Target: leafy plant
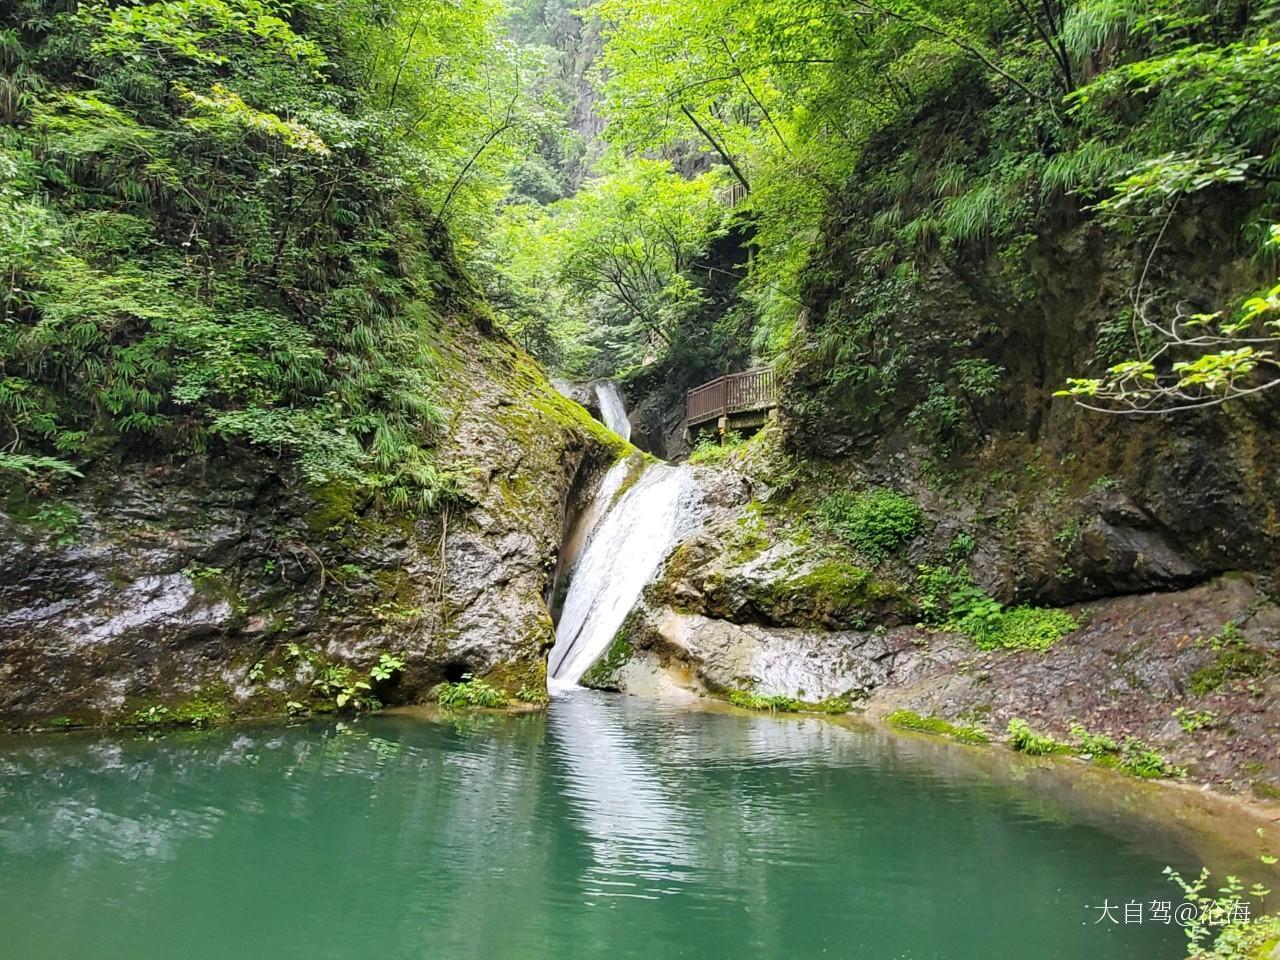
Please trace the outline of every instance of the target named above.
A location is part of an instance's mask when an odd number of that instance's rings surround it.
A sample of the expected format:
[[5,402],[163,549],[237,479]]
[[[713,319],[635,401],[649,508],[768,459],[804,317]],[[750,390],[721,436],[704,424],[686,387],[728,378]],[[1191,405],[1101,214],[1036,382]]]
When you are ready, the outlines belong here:
[[509,701],[507,694],[482,679],[474,677],[470,674],[464,674],[459,682],[442,684],[438,696],[440,706],[449,709],[464,707],[497,708],[506,706]]
[[704,436],[697,441],[688,459],[688,463],[701,465],[719,463],[729,458],[745,441],[742,435],[736,431],[727,431],[722,437]]
[[1147,779],[1180,777],[1185,775],[1185,771],[1169,762],[1164,756],[1140,740],[1128,736],[1119,742],[1109,735],[1089,733],[1081,724],[1073,724],[1069,731],[1081,753],[1088,754],[1094,762],[1104,766],[1114,767],[1133,776]]
[[1007,729],[1010,746],[1017,751],[1033,755],[1046,755],[1066,752],[1071,748],[1049,736],[1037,733],[1021,718],[1014,718],[1009,721]]
[[381,653],[378,661],[370,670],[371,679],[381,682],[389,680],[396,674],[404,670],[405,662],[401,656]]
[[960,563],[972,554],[976,548],[976,540],[968,531],[958,531],[948,545],[946,552],[946,558],[949,564]]
[[742,690],[731,690],[728,695],[729,702],[740,708],[756,711],[781,712],[797,712],[803,708],[801,702],[793,698],[781,695],[765,695]]
[[1212,710],[1195,710],[1184,707],[1177,707],[1173,713],[1173,717],[1186,733],[1193,733],[1205,729],[1210,729],[1218,725],[1219,719],[1218,715]]
[[68,546],[75,541],[81,522],[81,517],[74,508],[66,504],[42,504],[32,516],[32,522],[44,527],[54,534],[56,543],[60,546]]
[[[1183,928],[1187,943],[1188,955],[1209,960],[1255,960],[1260,948],[1280,937],[1280,920],[1263,915],[1252,915],[1249,909],[1244,882],[1229,874],[1215,892],[1209,889],[1210,871],[1203,867],[1198,876],[1189,880],[1170,867],[1165,867],[1164,873],[1181,891],[1184,898],[1194,909],[1187,914]],[[1247,896],[1262,902],[1271,892],[1258,882],[1248,887]]]
[[523,686],[516,693],[515,699],[524,703],[539,705],[548,703],[549,698],[545,689],[527,686]]
[[922,564],[918,569],[921,614],[926,622],[960,632],[970,638],[979,649],[1047,649],[1080,624],[1066,611],[1022,605],[1008,609],[973,583],[966,570]]
[[831,530],[873,561],[881,561],[914,537],[922,526],[924,518],[923,512],[909,496],[884,488],[875,488],[859,493],[836,491],[823,500],[819,507],[819,515]]

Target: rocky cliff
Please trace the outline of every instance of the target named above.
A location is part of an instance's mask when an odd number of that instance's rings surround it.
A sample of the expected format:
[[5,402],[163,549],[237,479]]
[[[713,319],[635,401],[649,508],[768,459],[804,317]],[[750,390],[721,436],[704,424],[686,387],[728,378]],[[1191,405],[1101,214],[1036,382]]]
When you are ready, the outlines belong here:
[[[106,455],[86,468],[84,479],[53,497],[14,483],[0,504],[0,718],[7,726],[173,720],[199,723],[234,716],[333,708],[342,692],[390,703],[421,699],[434,684],[469,673],[535,697],[544,687],[544,655],[554,636],[546,602],[566,515],[592,471],[613,461],[624,445],[553,389],[533,363],[511,345],[456,317],[442,341],[449,419],[439,465],[460,479],[453,503],[426,517],[391,511],[342,484],[308,488],[283,461],[242,447],[222,456],[160,458],[138,451]],[[404,668],[381,681],[368,673],[384,653],[403,660]]]

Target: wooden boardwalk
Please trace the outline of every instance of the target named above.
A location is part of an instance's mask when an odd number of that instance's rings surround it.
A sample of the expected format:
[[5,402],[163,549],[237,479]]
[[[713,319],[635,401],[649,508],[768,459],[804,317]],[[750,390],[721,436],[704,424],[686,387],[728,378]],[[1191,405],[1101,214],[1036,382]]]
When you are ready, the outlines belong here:
[[747,425],[746,420],[758,419],[762,424],[765,412],[777,406],[777,389],[774,371],[769,368],[758,368],[753,370],[725,375],[687,391],[686,429],[691,431],[700,426],[714,422],[721,431],[740,424],[731,421],[743,421],[740,425]]

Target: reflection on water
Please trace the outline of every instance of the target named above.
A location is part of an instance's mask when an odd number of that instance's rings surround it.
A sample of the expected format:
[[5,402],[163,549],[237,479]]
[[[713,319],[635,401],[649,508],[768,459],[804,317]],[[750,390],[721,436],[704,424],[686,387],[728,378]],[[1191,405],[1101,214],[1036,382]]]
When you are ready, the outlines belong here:
[[825,956],[874,960],[1000,958],[1131,960],[1179,956],[1176,928],[1094,926],[1086,903],[1168,897],[1159,871],[1168,858],[1186,868],[1199,862],[1173,844],[1160,848],[1121,818],[1068,813],[1035,785],[985,774],[952,748],[884,736],[815,719],[706,713],[583,692],[555,701],[545,716],[485,716],[438,722],[395,716],[341,724],[129,738],[66,737],[8,741],[0,750],[0,918],[6,955],[31,960],[290,958],[662,958]]
[[571,808],[571,821],[587,836],[592,858],[581,879],[587,898],[618,896],[651,897],[676,890],[675,884],[691,882],[696,877],[695,843],[690,813],[678,803],[675,783],[664,785],[657,772],[633,745],[620,711],[601,710],[599,699],[586,693],[564,698],[548,716],[548,748],[558,770],[557,785]]

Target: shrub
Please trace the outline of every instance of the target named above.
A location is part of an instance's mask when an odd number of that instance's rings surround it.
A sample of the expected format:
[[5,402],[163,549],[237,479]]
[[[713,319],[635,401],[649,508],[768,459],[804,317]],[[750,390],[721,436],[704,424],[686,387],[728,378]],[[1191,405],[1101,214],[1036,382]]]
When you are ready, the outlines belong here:
[[496,708],[507,706],[509,699],[507,694],[483,680],[464,673],[460,682],[443,684],[438,695],[439,705],[446,708],[471,707]]
[[819,510],[822,519],[835,534],[849,543],[870,559],[879,562],[916,536],[923,521],[923,512],[912,499],[898,492],[884,488],[874,488],[867,491],[855,494],[848,491],[839,491],[828,496],[821,504]]

